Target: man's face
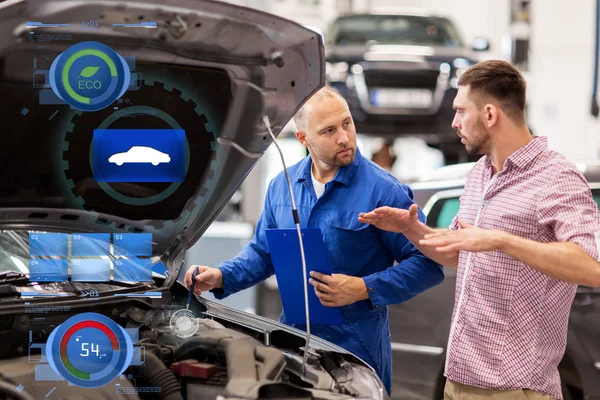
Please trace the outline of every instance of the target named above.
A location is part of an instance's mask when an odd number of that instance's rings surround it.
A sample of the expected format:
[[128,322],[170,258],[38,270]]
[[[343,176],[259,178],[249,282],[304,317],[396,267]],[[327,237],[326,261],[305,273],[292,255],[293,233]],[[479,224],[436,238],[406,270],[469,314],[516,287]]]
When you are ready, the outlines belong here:
[[491,140],[491,134],[485,123],[485,107],[479,108],[473,99],[474,95],[470,93],[470,86],[460,86],[452,107],[456,110],[454,119],[452,123],[452,127],[457,130],[458,137],[461,137],[461,141],[465,146],[468,153],[474,155],[488,154]]
[[307,132],[305,132],[304,143],[310,151],[312,157],[324,163],[333,167],[343,167],[351,164],[354,160],[356,152],[356,133],[351,114],[345,101],[336,95],[332,95],[315,99],[307,116]]

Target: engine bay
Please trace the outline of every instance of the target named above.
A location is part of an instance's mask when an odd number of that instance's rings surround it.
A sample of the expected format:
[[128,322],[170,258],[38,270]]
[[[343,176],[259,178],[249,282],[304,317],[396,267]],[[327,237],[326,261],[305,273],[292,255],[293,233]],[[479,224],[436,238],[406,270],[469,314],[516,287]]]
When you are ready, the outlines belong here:
[[[40,300],[36,305],[25,304],[25,311],[2,316],[0,324],[0,379],[3,387],[22,388],[17,398],[97,399],[123,397],[130,399],[158,398],[163,399],[322,399],[378,398],[373,385],[372,371],[352,355],[310,348],[306,368],[303,368],[304,340],[302,336],[274,328],[267,330],[209,311],[210,303],[201,298],[195,298],[188,312],[200,317],[179,325],[185,329],[195,323],[193,335],[176,328],[173,316],[186,309],[183,302],[187,293],[183,286],[177,283],[156,299],[126,297],[121,300],[99,298],[95,301],[78,301],[71,306]],[[133,357],[127,369],[118,377],[108,384],[93,388],[84,388],[73,385],[53,372],[48,363],[48,341],[54,330],[74,315],[85,315],[90,312],[107,317],[125,329],[132,339]]]

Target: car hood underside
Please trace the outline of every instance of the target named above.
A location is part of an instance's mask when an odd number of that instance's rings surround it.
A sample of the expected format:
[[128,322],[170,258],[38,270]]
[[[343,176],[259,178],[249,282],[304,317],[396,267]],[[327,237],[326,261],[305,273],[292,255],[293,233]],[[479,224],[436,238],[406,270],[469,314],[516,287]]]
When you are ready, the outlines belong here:
[[[0,180],[0,228],[5,229],[31,229],[78,232],[144,232],[153,234],[152,255],[164,255],[184,241],[190,247],[210,225],[272,141],[264,121],[266,116],[275,136],[311,94],[324,85],[323,43],[318,34],[298,24],[254,10],[218,2],[193,0],[85,1],[53,0],[47,1],[19,0],[0,3],[0,113],[3,123],[3,144],[0,154],[4,166],[14,172]],[[179,182],[98,182],[92,159],[99,130],[127,131],[148,129],[181,130],[185,136],[185,178]],[[83,111],[72,108],[54,94],[50,82],[54,60],[72,46],[82,42],[106,45],[122,57],[130,71],[131,80],[123,96],[102,110]],[[144,22],[153,26],[135,27]]]

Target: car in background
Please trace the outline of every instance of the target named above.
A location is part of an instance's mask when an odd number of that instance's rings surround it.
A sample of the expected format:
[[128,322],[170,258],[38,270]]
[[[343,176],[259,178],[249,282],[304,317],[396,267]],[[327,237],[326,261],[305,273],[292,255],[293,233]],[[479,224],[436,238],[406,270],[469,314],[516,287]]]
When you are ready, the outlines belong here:
[[420,176],[415,182],[408,183],[412,191],[413,189],[414,201],[422,207],[423,207],[432,196],[441,190],[459,189],[463,187],[466,181],[466,177],[475,164],[474,162],[451,165],[436,169],[426,174]]
[[489,43],[484,39],[478,39],[470,49],[465,45],[456,28],[449,19],[424,13],[407,12],[394,14],[354,14],[341,16],[332,23],[325,35],[326,51],[326,77],[329,84],[345,97],[349,104],[359,133],[391,136],[406,135],[422,137],[430,145],[443,151],[447,165],[471,160],[451,126],[453,116],[452,103],[457,91],[457,83],[460,76],[468,67],[477,62],[473,50],[489,50]]
[[[393,355],[393,398],[438,400],[442,398],[445,379],[443,375],[447,344],[455,295],[456,269],[445,268],[446,277],[443,283],[404,303],[389,306]],[[566,352],[559,369],[563,383],[564,400],[600,399],[600,310],[600,289],[579,286],[571,311]],[[411,184],[415,200],[422,208],[427,217],[428,225],[435,228],[447,228],[459,210],[459,198],[463,191],[464,183],[473,163],[444,167],[417,183]],[[589,183],[595,200],[600,206],[600,161],[576,164]]]

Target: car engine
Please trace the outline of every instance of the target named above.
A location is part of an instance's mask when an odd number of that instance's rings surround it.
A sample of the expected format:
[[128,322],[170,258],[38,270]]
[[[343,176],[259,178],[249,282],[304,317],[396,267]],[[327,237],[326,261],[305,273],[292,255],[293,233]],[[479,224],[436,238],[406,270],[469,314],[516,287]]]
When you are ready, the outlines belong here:
[[[304,339],[282,331],[272,331],[268,335],[250,327],[213,316],[205,316],[203,303],[197,300],[190,309],[202,317],[190,322],[197,324],[194,334],[184,338],[172,325],[172,316],[183,307],[173,303],[151,307],[155,300],[127,299],[115,304],[91,307],[76,312],[90,311],[107,316],[133,334],[134,359],[122,375],[109,384],[92,389],[73,386],[59,376],[49,377],[44,345],[53,329],[73,315],[73,310],[62,313],[26,313],[2,316],[0,326],[0,388],[23,388],[15,398],[94,399],[112,399],[116,397],[166,399],[330,399],[383,398],[384,394],[370,370],[351,355],[309,348],[308,363],[303,371]],[[2,390],[0,398],[6,393]]]

